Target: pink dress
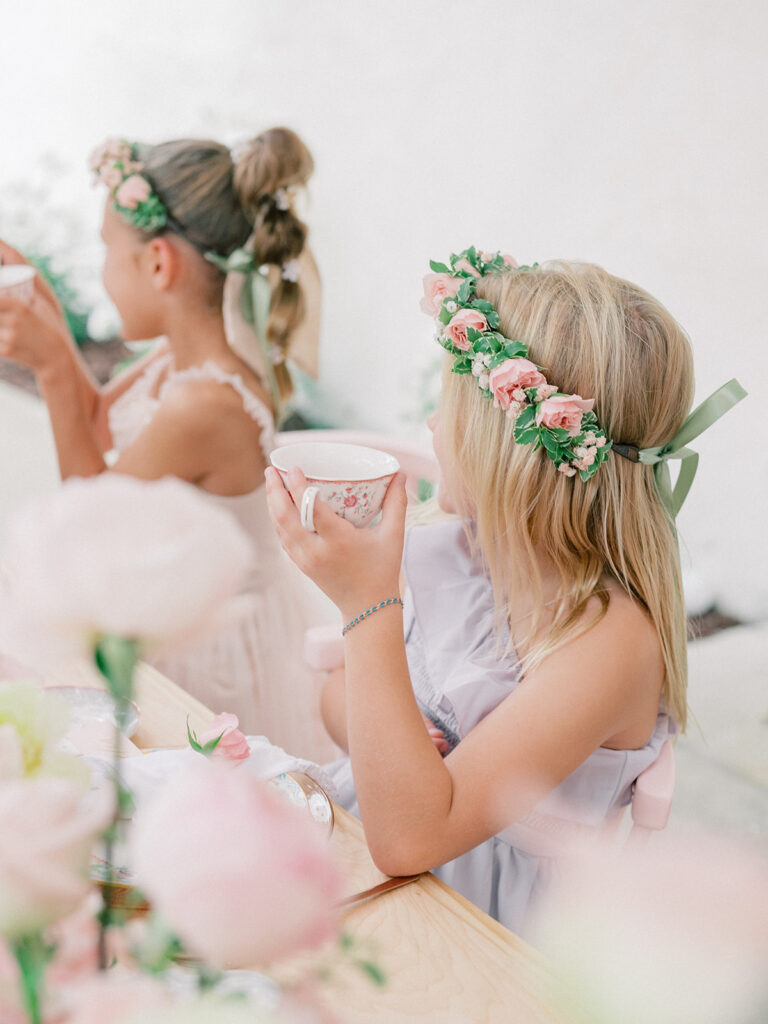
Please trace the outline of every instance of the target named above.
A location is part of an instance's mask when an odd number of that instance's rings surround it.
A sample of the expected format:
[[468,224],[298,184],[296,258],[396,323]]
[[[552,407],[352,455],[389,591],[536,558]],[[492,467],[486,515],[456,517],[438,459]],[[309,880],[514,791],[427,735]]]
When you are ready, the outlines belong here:
[[[244,732],[263,735],[292,754],[319,761],[332,756],[336,749],[327,738],[319,716],[319,693],[303,659],[303,639],[306,628],[332,618],[325,597],[292,564],[282,550],[267,512],[265,487],[237,496],[219,496],[200,490],[206,498],[233,516],[252,540],[256,551],[255,565],[237,605],[237,614],[220,630],[175,653],[152,659],[153,666],[216,712],[230,712],[237,715]],[[261,427],[260,444],[266,458],[273,449],[275,428],[269,408],[246,387],[240,375],[229,374],[213,362],[176,372],[170,353],[151,362],[142,376],[110,407],[109,420],[114,445],[119,452],[131,444],[149,423],[169,390],[190,379],[211,379],[234,389],[242,399],[244,409]]]

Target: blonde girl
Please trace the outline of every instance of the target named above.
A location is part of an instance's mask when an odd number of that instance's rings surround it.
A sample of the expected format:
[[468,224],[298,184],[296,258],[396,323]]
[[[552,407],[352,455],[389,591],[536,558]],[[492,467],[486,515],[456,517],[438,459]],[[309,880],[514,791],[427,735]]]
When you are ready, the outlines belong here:
[[[169,676],[215,710],[235,712],[246,731],[263,733],[296,753],[308,753],[313,730],[298,652],[307,617],[307,586],[280,552],[268,520],[263,483],[264,468],[292,385],[286,359],[291,358],[311,373],[315,368],[320,280],[306,244],[307,228],[295,211],[295,192],[306,184],[314,168],[311,155],[296,133],[279,127],[256,136],[236,154],[215,141],[185,139],[150,146],[111,138],[90,157],[92,174],[107,190],[102,229],[105,252],[103,282],[120,315],[124,341],[160,338],[147,355],[100,389],[73,344],[52,294],[40,281],[33,304],[0,297],[0,355],[32,368],[49,411],[62,477],[97,475],[109,469],[151,481],[171,474],[191,483],[234,516],[255,542],[256,560],[238,618],[223,635],[202,641],[177,657],[157,662]],[[19,262],[22,256],[3,244],[3,262]],[[108,465],[106,455],[113,448],[117,457]]]
[[[431,869],[509,927],[520,931],[571,841],[598,833],[629,802],[632,783],[686,716],[685,621],[673,513],[691,472],[672,493],[665,476],[667,459],[692,454],[677,445],[694,393],[689,341],[671,315],[651,295],[595,266],[561,262],[518,268],[510,258],[471,249],[433,266],[422,306],[435,318],[446,361],[442,400],[430,423],[442,472],[439,500],[445,520],[405,531],[405,495],[401,479],[390,485],[380,526],[357,531],[318,503],[314,517],[317,535],[302,530],[295,507],[305,485],[299,473],[289,477],[290,494],[272,470],[267,470],[270,512],[285,549],[337,604],[349,626],[345,634],[345,674],[330,682],[324,701],[326,724],[350,754],[334,770],[348,805],[359,809],[373,857],[381,869],[396,876]],[[734,381],[725,407],[741,397]],[[406,581],[400,605],[400,562]]]

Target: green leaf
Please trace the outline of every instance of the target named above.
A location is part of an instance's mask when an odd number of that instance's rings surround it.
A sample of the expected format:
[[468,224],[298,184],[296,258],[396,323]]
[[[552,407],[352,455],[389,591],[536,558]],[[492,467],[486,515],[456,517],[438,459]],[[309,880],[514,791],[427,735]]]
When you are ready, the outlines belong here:
[[453,315],[445,308],[445,303],[450,300],[444,300],[440,310],[438,314],[438,320],[445,325],[449,323]]
[[107,683],[110,694],[118,701],[131,701],[133,672],[138,659],[138,644],[132,639],[112,634],[103,634],[97,638],[93,653],[95,664]]
[[467,340],[473,344],[482,338],[482,332],[472,327],[467,327]]
[[373,983],[379,987],[385,986],[387,981],[386,976],[380,967],[376,964],[367,960],[359,960],[354,963]]
[[487,314],[487,319],[489,326],[495,329],[499,326],[499,318],[498,314],[494,311]]
[[503,350],[507,358],[515,358],[527,356],[527,346],[522,342],[518,340],[504,340]]
[[505,362],[508,358],[504,352],[498,352],[492,355],[490,361],[489,370],[494,369]]
[[461,305],[466,304],[469,299],[474,279],[464,278],[458,290],[456,297],[456,301]]
[[[516,428],[523,429],[527,428],[533,425],[535,420],[535,415],[536,409],[532,406],[528,406],[522,410],[516,420]],[[540,428],[536,428],[537,432]]]
[[550,431],[546,429],[543,429],[540,434],[542,442],[548,453],[554,456],[559,455],[559,446],[557,440],[553,438]]
[[436,273],[442,273],[451,274],[451,269],[445,264],[437,261],[430,260],[429,265],[432,271]]
[[489,301],[477,298],[474,298],[471,303],[472,308],[474,308],[486,314],[494,312],[494,307]]
[[540,436],[538,428],[528,428],[518,432],[517,427],[516,426],[514,437],[515,435],[515,441],[519,444],[531,444],[539,440]]

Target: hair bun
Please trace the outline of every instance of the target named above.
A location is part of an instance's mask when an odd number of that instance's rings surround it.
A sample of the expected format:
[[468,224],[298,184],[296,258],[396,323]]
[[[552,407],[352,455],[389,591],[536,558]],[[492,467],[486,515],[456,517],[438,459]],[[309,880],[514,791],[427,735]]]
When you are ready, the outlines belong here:
[[313,173],[314,163],[310,152],[296,133],[287,128],[277,127],[261,133],[244,146],[237,157],[234,173],[234,185],[242,206],[253,214],[264,196],[274,193],[277,189],[305,185]]

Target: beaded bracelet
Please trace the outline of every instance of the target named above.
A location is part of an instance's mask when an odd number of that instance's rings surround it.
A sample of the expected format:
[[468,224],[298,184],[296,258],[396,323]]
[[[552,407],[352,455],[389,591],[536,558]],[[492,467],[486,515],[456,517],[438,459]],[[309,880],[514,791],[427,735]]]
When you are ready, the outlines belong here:
[[342,628],[342,637],[356,625],[380,609],[390,605],[397,604],[402,605],[403,603],[399,597],[393,597],[382,601],[377,605],[373,606],[354,618],[346,625]]

